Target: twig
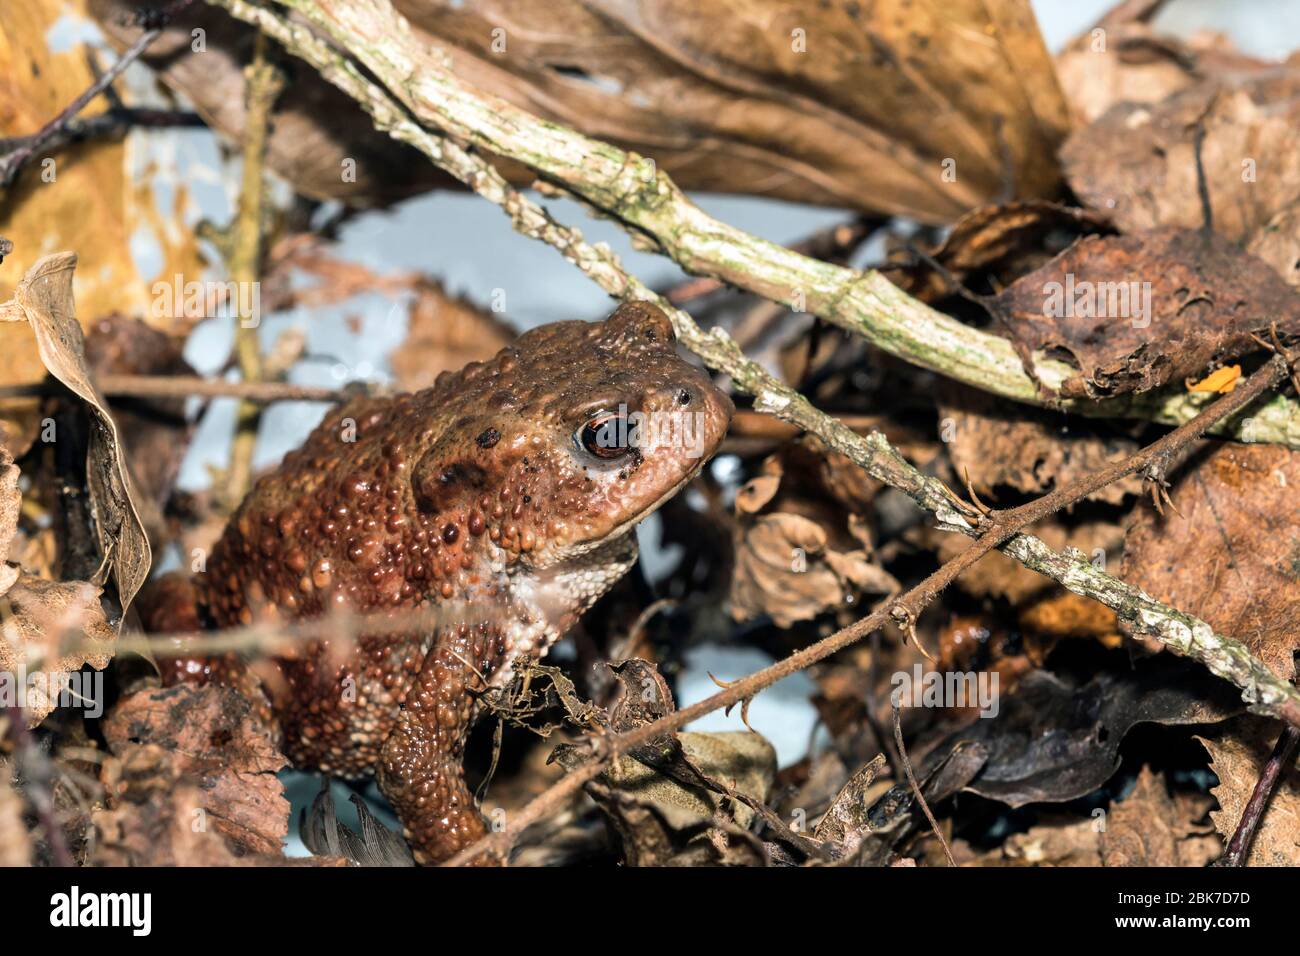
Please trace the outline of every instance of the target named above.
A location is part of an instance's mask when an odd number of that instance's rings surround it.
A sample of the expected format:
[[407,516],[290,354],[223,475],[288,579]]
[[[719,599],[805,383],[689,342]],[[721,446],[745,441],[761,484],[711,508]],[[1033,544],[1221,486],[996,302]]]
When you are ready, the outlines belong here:
[[40,143],[35,143],[41,133],[20,137],[0,138],[0,155],[28,148],[49,152],[69,145],[103,137],[118,136],[135,129],[207,128],[199,114],[189,111],[126,107],[115,107],[92,117],[68,120]]
[[1284,726],[1273,751],[1263,769],[1222,858],[1217,862],[1218,866],[1237,867],[1246,865],[1252,841],[1274,792],[1286,773],[1292,770],[1297,746],[1300,741],[1300,730],[1292,726]]
[[[183,398],[191,395],[208,398],[231,397],[262,404],[279,401],[334,402],[344,401],[352,395],[352,391],[271,381],[249,382],[186,376],[114,375],[98,376],[96,383],[102,393],[109,397],[154,398]],[[55,381],[20,385],[0,386],[0,400],[33,397],[47,397],[66,394],[66,388]],[[379,389],[372,388],[370,394]]]
[[924,796],[905,748],[901,727],[900,709],[896,701],[892,703],[892,712],[894,740],[908,780],[917,801],[930,824],[934,833],[941,845],[950,866],[957,866],[949,845],[939,825]]
[[67,125],[91,102],[102,93],[159,37],[170,18],[191,4],[194,0],[175,0],[170,5],[151,14],[149,27],[115,63],[38,132],[10,152],[0,163],[0,187],[10,187],[18,173],[39,150],[65,134]]
[[[252,288],[260,279],[263,249],[263,227],[265,188],[265,159],[273,106],[283,87],[283,76],[271,61],[267,37],[260,30],[256,36],[253,60],[245,71],[245,94],[246,118],[244,130],[242,185],[237,214],[230,233],[229,273],[239,288]],[[253,455],[262,414],[260,404],[244,399],[239,402],[229,464],[225,477],[223,497],[227,510],[233,511],[251,488]],[[240,295],[236,318],[235,349],[242,380],[246,382],[259,382],[264,375],[259,335],[260,316],[244,314],[245,296]]]
[[[279,5],[300,14],[377,77],[401,104],[402,122],[410,123],[410,114],[454,140],[521,162],[639,234],[650,238],[688,272],[708,276],[790,306],[797,304],[824,320],[858,334],[883,351],[986,391],[1038,406],[1047,403],[1036,382],[1026,374],[1014,347],[1004,338],[969,327],[907,295],[875,271],[862,272],[808,257],[730,226],[705,214],[650,160],[533,115],[496,96],[472,87],[453,68],[451,54],[418,38],[388,0],[274,0]],[[1095,416],[1144,418],[1175,425],[1191,419],[1204,403],[1182,390],[1129,396],[1105,401],[1073,400],[1056,403],[1064,410]],[[1300,406],[1280,397],[1255,416],[1252,440],[1300,445]],[[1034,366],[1043,386],[1054,394],[1078,371],[1064,362],[1039,356]],[[209,0],[248,22],[280,21],[276,14],[243,0]],[[296,35],[290,45],[298,52],[305,46]],[[329,57],[342,59],[323,43]]]

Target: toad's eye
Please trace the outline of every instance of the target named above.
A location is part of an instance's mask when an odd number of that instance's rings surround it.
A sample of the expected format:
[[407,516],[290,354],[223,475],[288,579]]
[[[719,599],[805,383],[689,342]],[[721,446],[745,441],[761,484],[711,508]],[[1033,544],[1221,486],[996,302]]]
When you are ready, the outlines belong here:
[[586,421],[575,433],[575,440],[582,449],[599,458],[612,459],[620,457],[632,450],[632,438],[627,418],[619,414],[608,412],[601,412]]

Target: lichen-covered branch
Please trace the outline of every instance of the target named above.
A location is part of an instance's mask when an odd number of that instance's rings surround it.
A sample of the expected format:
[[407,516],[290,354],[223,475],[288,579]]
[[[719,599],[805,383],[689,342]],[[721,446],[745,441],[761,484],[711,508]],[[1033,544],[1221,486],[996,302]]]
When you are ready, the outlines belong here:
[[[699,208],[651,160],[537,117],[493,95],[469,86],[456,75],[451,53],[423,45],[388,0],[274,0],[301,14],[373,73],[416,119],[457,139],[525,164],[653,241],[688,272],[713,276],[759,295],[811,313],[859,335],[891,354],[978,388],[1022,402],[1041,404],[1044,400],[1009,341],[965,325],[911,297],[874,271],[861,272],[806,256],[718,221]],[[1067,401],[1059,407],[1086,415],[1143,418],[1176,425],[1189,420],[1210,400],[1201,394],[1159,392],[1102,402]],[[1254,413],[1247,440],[1284,443],[1300,449],[1300,405],[1280,395]],[[1063,362],[1037,356],[1034,370],[1045,387],[1055,390],[1076,371]]]

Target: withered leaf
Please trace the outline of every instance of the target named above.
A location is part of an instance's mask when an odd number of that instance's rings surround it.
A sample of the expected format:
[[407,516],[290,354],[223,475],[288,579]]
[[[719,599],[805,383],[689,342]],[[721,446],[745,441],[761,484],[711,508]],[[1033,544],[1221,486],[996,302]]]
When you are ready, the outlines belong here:
[[488,359],[515,338],[513,330],[495,316],[445,291],[439,283],[423,281],[416,285],[416,294],[410,306],[407,335],[402,345],[391,354],[390,361],[399,387],[406,391],[416,391],[429,387],[442,371],[460,369],[470,362]]
[[268,729],[250,701],[232,688],[214,685],[199,688],[186,685],[138,692],[122,700],[103,721],[104,736],[114,753],[125,761],[136,751],[152,746],[161,747],[170,757],[166,772],[199,786],[199,803],[214,829],[238,852],[279,855],[287,832],[290,807],[275,773],[289,763],[273,744]]
[[1300,609],[1300,520],[1293,500],[1300,483],[1300,453],[1278,446],[1215,442],[1186,465],[1169,490],[1176,510],[1166,508],[1163,518],[1147,503],[1139,507],[1126,533],[1121,577],[1158,599],[1204,620],[1217,631],[1244,642],[1252,654],[1284,680],[1295,676],[1293,654],[1300,644],[1295,625]]
[[979,743],[987,748],[988,760],[965,788],[1017,808],[1034,802],[1063,802],[1083,796],[1103,784],[1119,766],[1119,749],[1125,735],[1136,725],[1147,722],[1174,725],[1218,722],[1243,710],[1232,686],[1209,676],[1201,667],[1161,656],[1139,662],[1131,671],[1103,672],[1079,687],[1043,669],[1026,675],[1011,693],[1001,695],[998,716],[977,720],[938,743],[930,753],[946,756],[958,743]]
[[[1158,33],[1142,19],[1121,20],[1118,16],[1107,15],[1101,22],[1101,31],[1087,30],[1068,43],[1056,57],[1057,74],[1078,128],[1096,119],[1117,103],[1155,104],[1209,76],[1273,69],[1276,65],[1240,54],[1225,36],[1201,31],[1186,40]],[[1111,139],[1105,144],[1107,152],[1125,148],[1121,142]],[[1134,9],[1132,5],[1120,5],[1116,9]]]
[[1285,278],[1295,281],[1300,239],[1269,223],[1300,205],[1300,153],[1297,126],[1300,121],[1300,66],[1277,66],[1268,72],[1208,80],[1154,105],[1125,102],[1114,106],[1092,125],[1074,134],[1061,152],[1072,187],[1087,205],[1110,214],[1122,231],[1133,232],[1161,227],[1198,228],[1205,224],[1197,177],[1197,145],[1206,178],[1214,231],[1262,256]]
[[1121,236],[1084,238],[1043,267],[1019,279],[996,298],[1015,339],[1031,350],[1062,351],[1081,371],[1060,388],[1066,398],[1095,398],[1149,390],[1188,377],[1201,378],[1213,365],[1259,348],[1250,333],[1266,332],[1274,321],[1282,333],[1300,332],[1300,297],[1270,266],[1219,235],[1199,230],[1167,228]]
[[86,665],[102,671],[112,658],[117,632],[105,619],[100,600],[100,588],[85,582],[54,582],[23,573],[0,600],[0,674],[12,680],[25,673],[28,686],[22,690],[25,714],[29,723],[35,725],[44,720],[58,705],[60,693],[70,685],[71,675]]
[[[986,494],[1002,484],[1021,492],[1037,494],[1068,485],[1134,454],[1140,443],[1103,425],[1098,426],[1083,420],[1007,402],[974,389],[953,385],[940,389],[940,428],[956,475],[968,476],[977,491]],[[1143,486],[1139,477],[1131,477],[1110,484],[1088,498],[1119,505],[1127,494],[1138,494]]]
[[35,335],[40,357],[47,370],[87,403],[92,411],[90,441],[87,456],[87,483],[96,518],[96,533],[102,556],[110,563],[123,615],[149,574],[152,561],[150,545],[134,501],[133,483],[118,429],[94,383],[86,363],[83,332],[76,320],[72,279],[78,257],[66,252],[42,258],[30,269],[14,291],[14,298],[0,307],[0,318],[16,321],[26,319]]
[[[1211,790],[1220,807],[1209,814],[1225,846],[1234,833],[1280,733],[1280,726],[1277,722],[1253,716],[1243,716],[1220,726],[1198,739],[1208,750],[1212,759],[1211,768],[1220,783]],[[1291,765],[1284,769],[1257,828],[1246,859],[1246,866],[1294,866],[1300,863],[1300,779],[1294,758]]]
[[826,611],[841,608],[863,593],[886,594],[898,589],[898,584],[886,571],[870,561],[865,551],[838,552],[828,547],[826,533],[817,523],[796,514],[777,513],[758,516],[740,532],[730,595],[731,613],[737,621],[768,614],[779,627],[788,627],[797,621],[809,620]]
[[[606,815],[623,848],[626,863],[631,866],[680,865],[690,862],[760,862],[743,854],[741,860],[732,859],[754,817],[754,811],[740,801],[664,773],[629,755],[618,758],[586,789]],[[776,751],[766,739],[753,732],[741,731],[713,733],[682,732],[677,735],[687,762],[699,772],[723,782],[737,792],[760,802],[766,799],[776,772]]]
[[1210,806],[1210,800],[1202,795],[1179,798],[1171,797],[1161,776],[1144,766],[1140,772],[1134,790],[1121,801],[1113,805],[1105,820],[1105,827],[1101,834],[1102,865],[1110,867],[1141,866],[1203,866],[1219,855],[1218,841],[1211,835],[1209,823],[1202,823]]

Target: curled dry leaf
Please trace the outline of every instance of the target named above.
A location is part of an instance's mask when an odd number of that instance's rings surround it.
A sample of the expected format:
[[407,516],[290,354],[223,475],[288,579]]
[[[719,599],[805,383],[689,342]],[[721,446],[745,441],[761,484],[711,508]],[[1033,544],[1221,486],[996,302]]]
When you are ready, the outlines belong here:
[[[1109,221],[1101,214],[1040,199],[974,208],[957,220],[943,242],[928,254],[954,278],[960,280],[972,273],[990,273],[1004,287],[1023,274],[1039,267],[1082,235],[1107,230]],[[891,265],[882,270],[896,284],[912,295],[931,301],[953,293],[951,282],[926,262],[917,262],[908,250],[899,254],[907,265]]]
[[[289,804],[275,773],[289,763],[273,744],[267,727],[249,701],[233,689],[213,684],[202,688],[184,685],[138,692],[120,701],[103,723],[105,740],[123,765],[124,779],[114,782],[120,792],[133,786],[128,777],[142,765],[153,767],[159,776],[197,786],[198,804],[205,827],[222,836],[236,854],[280,854],[288,830]],[[177,816],[183,810],[178,801]]]
[[1169,491],[1176,511],[1167,507],[1162,518],[1147,502],[1140,507],[1126,533],[1121,577],[1160,600],[1203,619],[1218,633],[1236,635],[1258,659],[1285,680],[1295,676],[1294,653],[1300,646],[1294,622],[1300,612],[1300,520],[1295,505],[1296,488],[1300,487],[1300,453],[1275,445],[1248,445],[1216,442],[1187,464]]
[[[1129,457],[1140,448],[1138,441],[1083,420],[1007,402],[968,387],[950,386],[940,391],[940,428],[956,475],[967,476],[980,494],[991,492],[998,486],[1008,486],[1020,492],[1039,494],[1067,485]],[[1134,476],[1110,484],[1088,498],[1119,505],[1126,495],[1140,493],[1143,482]]]
[[1126,734],[1137,724],[1151,722],[1173,726],[1221,721],[1242,711],[1234,689],[1186,662],[1162,657],[1139,662],[1134,668],[1117,673],[1106,670],[1082,685],[1075,685],[1043,669],[1024,676],[1013,691],[1000,696],[997,718],[977,720],[936,744],[931,753],[945,755],[961,744],[985,746],[988,760],[965,788],[1017,808],[1035,802],[1064,802],[1086,795],[1104,783],[1119,766],[1119,749]]
[[[758,863],[744,835],[754,820],[754,811],[741,802],[706,788],[664,773],[629,755],[618,758],[586,789],[606,815],[623,848],[625,862],[631,866],[676,865],[707,862]],[[759,802],[766,800],[776,773],[776,752],[770,743],[758,733],[742,731],[713,733],[682,732],[676,735],[688,766]]]
[[1300,202],[1300,63],[1233,77],[1208,80],[1152,106],[1128,102],[1115,105],[1093,124],[1073,135],[1061,153],[1073,189],[1088,206],[1108,213],[1125,233],[1164,227],[1198,228],[1204,224],[1197,177],[1197,148],[1205,174],[1214,231],[1257,254],[1295,285],[1300,242],[1293,227]]
[[117,632],[105,619],[98,587],[84,582],[53,582],[23,573],[0,600],[0,675],[11,680],[26,675],[24,709],[28,722],[33,725],[41,722],[58,704],[59,695],[70,683],[71,675],[87,665],[101,671],[112,658]]
[[1027,349],[1063,352],[1081,371],[1062,385],[1061,393],[1068,398],[1095,398],[1154,389],[1171,381],[1201,377],[1215,364],[1258,349],[1251,333],[1265,333],[1274,322],[1281,333],[1300,333],[1300,297],[1270,266],[1217,234],[1174,227],[1121,236],[1084,238],[1043,267],[1019,279],[995,299],[1015,339]]
[[[1065,102],[1027,0],[953,0],[939,8],[899,1],[790,4],[773,0],[701,4],[686,0],[553,0],[542,5],[486,0],[470,4],[435,0],[395,0],[425,44],[447,53],[466,82],[519,106],[653,158],[685,189],[747,193],[904,215],[929,222],[946,222],[1014,185],[1022,195],[1047,195],[1058,183],[1054,151],[1069,130]],[[353,201],[388,201],[437,181],[371,128],[370,121],[311,74],[298,75],[279,107],[267,161],[307,194]],[[241,29],[205,10],[187,12],[148,55],[169,85],[186,94],[217,129],[236,137],[242,132]],[[116,43],[127,44],[139,32],[120,24],[136,0],[95,0],[91,7]],[[208,51],[201,57],[187,55],[196,23],[208,29]],[[354,158],[357,176],[339,176],[345,159]],[[513,166],[508,171],[523,184],[529,175]],[[509,57],[498,48],[504,36]]]
[[[1220,806],[1209,814],[1225,846],[1231,838],[1277,741],[1280,730],[1277,722],[1251,716],[1242,716],[1196,738],[1207,748],[1211,757],[1211,768],[1220,782],[1211,791]],[[1292,765],[1283,771],[1253,838],[1245,866],[1295,866],[1300,863],[1300,779],[1293,759]]]
[[796,622],[811,619],[824,612],[845,607],[863,593],[886,594],[898,590],[898,581],[869,559],[865,551],[838,552],[828,547],[826,533],[818,524],[797,514],[778,513],[758,516],[740,532],[730,593],[731,615],[737,620],[746,620],[766,614],[780,627],[789,627]]
[[0,318],[15,321],[25,319],[35,336],[40,357],[47,370],[89,405],[91,412],[89,447],[87,453],[87,484],[96,519],[95,530],[102,557],[110,564],[120,607],[123,615],[149,574],[152,560],[149,542],[134,501],[135,492],[119,431],[93,381],[86,360],[82,328],[76,320],[72,283],[77,257],[67,252],[39,259],[15,289],[13,299],[0,306]]

